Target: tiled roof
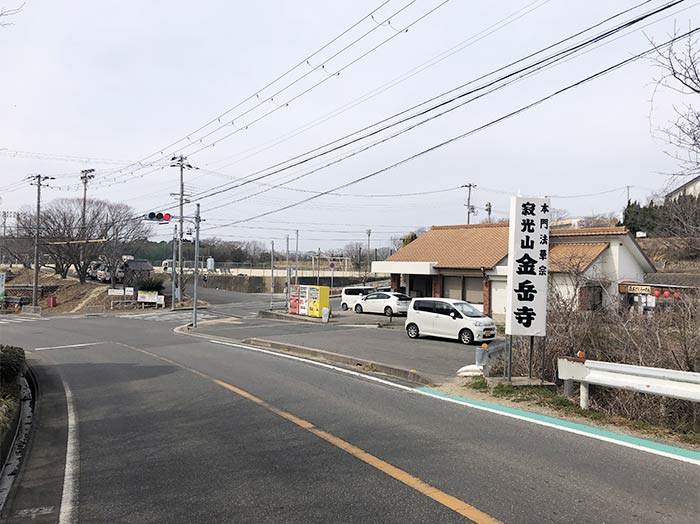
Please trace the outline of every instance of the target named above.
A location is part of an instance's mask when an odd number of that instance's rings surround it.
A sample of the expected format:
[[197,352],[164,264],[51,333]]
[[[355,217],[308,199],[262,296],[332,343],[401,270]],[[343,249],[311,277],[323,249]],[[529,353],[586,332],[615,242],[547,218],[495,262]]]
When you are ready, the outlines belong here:
[[[508,223],[495,223],[489,224],[435,226],[386,260],[392,262],[435,262],[437,268],[474,269],[495,267],[508,253]],[[575,261],[578,267],[586,268],[601,254],[609,244],[605,242],[585,242],[586,237],[628,234],[624,227],[567,230],[553,230],[550,259],[550,270],[556,272],[566,270]],[[572,237],[583,237],[584,242],[571,242]],[[567,243],[557,243],[559,237],[566,237]]]
[[560,272],[583,271],[589,267],[595,260],[609,245],[607,242],[592,242],[586,243],[569,242],[565,243],[554,243],[550,246],[549,263],[549,272]]
[[629,231],[624,227],[598,227],[594,228],[570,229],[553,229],[550,236],[555,237],[601,236],[620,235],[628,235]]
[[691,287],[700,288],[700,274],[696,273],[650,273],[645,275],[645,283],[649,284],[662,286],[664,285],[673,287],[674,286]]
[[492,268],[508,254],[508,223],[496,223],[496,224],[448,226],[435,226],[412,242],[387,259],[387,261],[416,262],[436,262],[439,268],[464,268],[469,269]]

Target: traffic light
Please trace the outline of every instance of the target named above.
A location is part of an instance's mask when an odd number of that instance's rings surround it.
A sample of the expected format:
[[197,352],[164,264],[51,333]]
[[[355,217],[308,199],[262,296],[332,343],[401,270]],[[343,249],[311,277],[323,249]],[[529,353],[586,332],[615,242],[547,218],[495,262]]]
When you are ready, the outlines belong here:
[[146,219],[149,220],[163,222],[169,222],[172,217],[170,213],[164,212],[166,213],[160,212],[150,212],[146,215]]

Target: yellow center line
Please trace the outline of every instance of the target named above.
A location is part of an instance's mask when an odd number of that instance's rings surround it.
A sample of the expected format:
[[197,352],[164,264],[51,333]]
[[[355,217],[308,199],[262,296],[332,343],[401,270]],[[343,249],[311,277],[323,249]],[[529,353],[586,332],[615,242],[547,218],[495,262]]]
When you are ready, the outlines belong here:
[[119,344],[134,350],[181,368],[210,381],[268,410],[320,438],[402,483],[477,524],[502,524],[502,522],[471,505],[428,484],[407,472],[375,456],[348,442],[317,427],[312,423],[274,406],[247,391],[175,361],[148,351],[125,344]]

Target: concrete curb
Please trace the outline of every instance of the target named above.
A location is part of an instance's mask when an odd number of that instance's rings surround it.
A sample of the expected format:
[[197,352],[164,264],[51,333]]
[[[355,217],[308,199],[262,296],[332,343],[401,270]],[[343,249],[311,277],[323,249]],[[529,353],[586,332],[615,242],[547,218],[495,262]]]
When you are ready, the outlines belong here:
[[284,353],[289,353],[314,360],[328,361],[341,364],[367,372],[380,373],[414,383],[427,385],[433,383],[419,374],[414,370],[408,370],[376,362],[345,355],[296,345],[256,338],[243,339],[242,343]]
[[[401,320],[392,323],[379,321],[370,323],[353,323],[352,321],[341,318],[330,318],[327,324],[331,324],[341,326],[349,326],[366,327],[392,329],[403,329],[403,321],[406,317],[400,317]],[[308,322],[319,324],[324,324],[320,318],[295,315],[278,311],[260,310],[258,313],[258,318],[263,318],[281,320]],[[383,319],[388,317],[379,317]]]
[[[261,310],[257,313],[258,318],[262,318],[282,320],[291,320],[296,321],[309,322],[319,324],[323,324],[322,319],[313,317],[294,315],[291,314],[268,310]],[[333,323],[333,320],[329,319],[329,323]]]
[[289,354],[322,362],[330,362],[343,365],[354,370],[372,374],[377,373],[389,376],[423,386],[430,386],[435,384],[414,370],[407,370],[372,361],[306,347],[276,342],[263,339],[251,338],[240,340],[219,336],[193,332],[190,325],[181,325],[172,330],[177,334],[193,336],[207,340],[212,340],[223,342],[245,344],[265,349],[282,354]]

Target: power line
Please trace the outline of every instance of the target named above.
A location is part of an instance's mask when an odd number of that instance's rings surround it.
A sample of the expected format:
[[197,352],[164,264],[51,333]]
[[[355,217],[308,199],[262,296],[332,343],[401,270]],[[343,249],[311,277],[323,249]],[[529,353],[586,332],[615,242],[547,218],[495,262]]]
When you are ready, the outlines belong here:
[[[350,186],[396,168],[443,147],[488,128],[528,110],[563,93],[603,76],[645,56],[659,48],[664,47],[678,40],[690,36],[699,30],[697,28],[673,38],[662,44],[658,45],[615,64],[583,79],[551,93],[550,94],[507,114],[471,130],[434,145],[402,160],[376,171],[335,187],[325,192],[325,194],[343,189]],[[230,226],[267,216],[305,203],[318,198],[324,194],[318,194],[280,208],[258,214],[252,217],[231,222],[222,226],[216,226],[206,229],[212,229]]]
[[[272,102],[276,107],[255,120],[236,130],[194,151],[188,152],[190,156],[210,147],[257,122],[291,103],[356,63],[390,41],[398,35],[404,32],[436,10],[446,4],[450,0],[443,0],[440,4],[407,26],[401,32],[392,34],[391,36],[342,67],[333,74],[326,77],[282,104],[278,105],[274,100],[275,97],[316,71],[325,69],[325,64],[338,56],[359,42],[367,36],[379,28],[381,24],[375,26],[331,56],[322,63],[300,77],[264,99],[259,96],[260,90],[224,113],[198,129],[195,133],[190,134],[144,158],[139,163],[161,153],[161,159],[169,155],[165,151],[175,145],[187,140],[188,144],[169,153],[173,155],[180,153],[196,143],[203,143],[203,139],[209,137],[214,133],[231,125],[235,125],[235,121],[268,102]],[[243,104],[256,98],[260,101],[257,104],[240,115],[225,123],[221,123],[221,118]],[[215,122],[222,124],[215,129],[192,141],[191,135],[204,129]],[[387,17],[384,22],[398,15],[418,0],[411,0],[410,2]],[[386,2],[351,27],[351,30],[383,6]],[[287,74],[285,74],[265,87],[268,87]],[[311,55],[302,63],[306,63],[315,55]],[[132,166],[128,166],[116,172],[120,173]],[[301,63],[291,69],[296,69]]]
[[[267,150],[320,125],[398,85],[418,74],[440,63],[451,56],[480,41],[548,3],[551,0],[535,0],[511,14],[479,32],[475,34],[397,77],[360,96],[340,107],[277,138],[260,145],[210,163],[205,165],[217,164],[221,162],[252,151],[256,152],[228,164],[219,166],[218,170],[223,169]],[[540,4],[529,9],[533,4]]]
[[[454,96],[447,100],[434,104],[433,106],[338,145],[302,160],[298,159],[338,143],[425,105],[493,74],[489,73],[455,88],[449,90],[428,100],[340,138],[285,161],[255,172],[239,179],[235,185],[228,183],[210,189],[207,194],[196,196],[196,201],[229,191],[250,183],[273,175],[340,149],[415,118],[494,85],[522,73],[523,77],[537,72],[549,63],[553,63],[611,35],[675,5],[684,0],[676,0],[597,35],[571,47],[562,50],[510,73],[504,75],[484,85]],[[517,79],[504,84],[435,115],[364,147],[336,161],[330,162],[321,168],[325,168],[398,136],[422,124],[439,117],[487,94],[508,85]],[[530,57],[534,56],[574,37],[599,26],[605,22],[600,22],[588,28],[530,55],[495,70],[499,72]],[[271,169],[274,171],[249,180],[253,177]],[[630,10],[626,10],[605,20],[609,20]],[[290,162],[294,162],[284,167],[274,169]],[[315,173],[321,169],[316,169],[307,174]]]

